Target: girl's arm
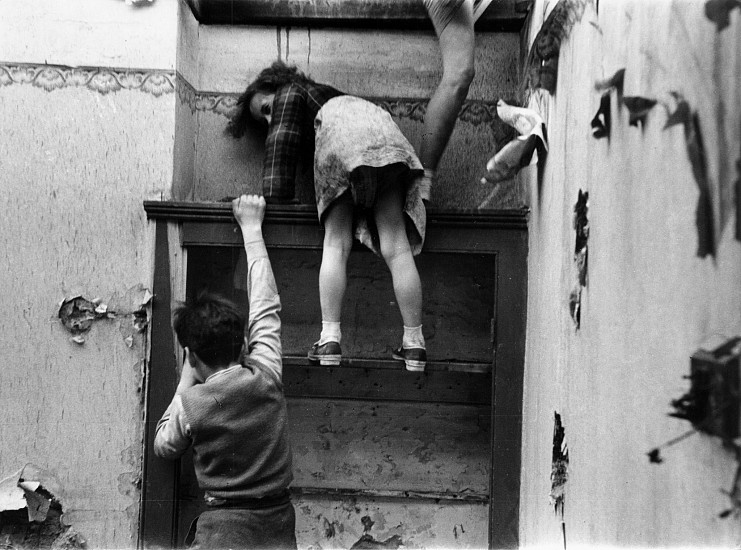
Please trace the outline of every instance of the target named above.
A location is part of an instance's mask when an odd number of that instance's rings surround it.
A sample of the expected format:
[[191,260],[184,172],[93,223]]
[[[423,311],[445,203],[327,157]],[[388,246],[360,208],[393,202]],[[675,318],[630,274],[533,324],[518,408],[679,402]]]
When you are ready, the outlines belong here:
[[300,150],[302,138],[302,124],[306,103],[305,91],[293,83],[278,90],[275,95],[272,108],[272,117],[265,145],[265,154],[263,168],[263,193],[266,198],[285,199],[293,199],[295,195],[295,177],[297,164],[300,156]]

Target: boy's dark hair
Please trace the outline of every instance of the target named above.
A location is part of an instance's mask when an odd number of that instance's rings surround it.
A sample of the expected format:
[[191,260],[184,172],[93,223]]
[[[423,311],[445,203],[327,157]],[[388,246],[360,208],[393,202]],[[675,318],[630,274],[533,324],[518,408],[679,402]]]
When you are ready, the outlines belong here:
[[237,112],[234,118],[228,123],[227,132],[235,138],[239,138],[243,136],[249,126],[263,124],[253,119],[250,112],[250,103],[255,94],[259,93],[268,94],[273,94],[284,85],[292,83],[315,83],[294,66],[290,66],[281,61],[275,61],[270,67],[263,69],[255,80],[250,84],[239,98],[237,104]]
[[196,298],[188,300],[174,310],[173,326],[182,347],[187,347],[209,366],[226,365],[239,359],[244,340],[245,317],[232,301],[218,294],[202,291]]

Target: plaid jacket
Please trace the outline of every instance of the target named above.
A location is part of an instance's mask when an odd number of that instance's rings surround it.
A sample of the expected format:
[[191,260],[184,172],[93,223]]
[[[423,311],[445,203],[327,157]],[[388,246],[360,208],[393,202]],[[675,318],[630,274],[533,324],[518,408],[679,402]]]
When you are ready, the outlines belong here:
[[263,170],[263,193],[266,198],[285,199],[293,199],[295,195],[295,181],[297,165],[301,159],[305,167],[313,167],[314,142],[315,138],[314,119],[321,108],[328,100],[344,94],[329,86],[312,83],[292,83],[282,87],[276,92],[272,107],[272,116],[265,144],[265,152]]

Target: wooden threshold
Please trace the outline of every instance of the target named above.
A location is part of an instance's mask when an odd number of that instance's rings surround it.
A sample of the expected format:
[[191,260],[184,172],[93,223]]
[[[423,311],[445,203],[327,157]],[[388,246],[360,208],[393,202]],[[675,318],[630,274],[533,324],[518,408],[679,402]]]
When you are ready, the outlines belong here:
[[291,486],[291,493],[296,496],[326,496],[336,498],[356,497],[390,499],[405,499],[441,501],[449,501],[488,504],[490,499],[488,495],[471,491],[457,493],[451,492],[438,492],[411,490],[389,490],[332,488],[301,486]]

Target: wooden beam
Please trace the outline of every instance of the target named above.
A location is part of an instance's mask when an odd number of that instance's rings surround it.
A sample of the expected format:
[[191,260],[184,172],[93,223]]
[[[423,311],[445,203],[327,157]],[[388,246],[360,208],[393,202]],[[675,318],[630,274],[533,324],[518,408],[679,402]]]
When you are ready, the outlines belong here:
[[496,259],[496,333],[493,385],[494,402],[492,406],[491,469],[490,544],[490,548],[519,548],[519,520],[523,378],[525,346],[527,295],[527,233],[522,233],[519,245],[503,249]]
[[357,497],[366,498],[399,499],[446,501],[468,502],[475,503],[489,503],[489,495],[471,492],[459,493],[439,492],[408,490],[345,489],[335,488],[300,486],[292,485],[291,492],[296,496],[315,495],[339,498]]
[[177,515],[177,495],[178,461],[168,461],[157,457],[154,453],[154,441],[156,425],[172,399],[177,382],[173,335],[171,325],[170,261],[168,241],[167,222],[163,220],[156,223],[154,278],[151,327],[151,357],[146,379],[145,396],[145,445],[143,461],[139,542],[139,549],[174,547]]
[[[432,29],[432,25],[421,0],[326,0],[322,2],[308,2],[304,0],[286,0],[279,2],[272,0],[186,0],[195,17],[201,24],[238,25],[267,25],[324,27],[331,26],[376,28]],[[517,0],[500,0],[490,4],[476,22],[476,31],[494,31],[519,32],[525,16],[517,8]]]
[[436,370],[419,373],[407,372],[401,363],[396,361],[384,368],[362,368],[346,366],[333,367],[310,366],[304,357],[292,364],[289,360],[284,364],[283,375],[284,390],[287,397],[302,397],[340,399],[404,401],[410,402],[455,403],[474,405],[489,405],[491,401],[491,374],[470,372],[456,372]]

